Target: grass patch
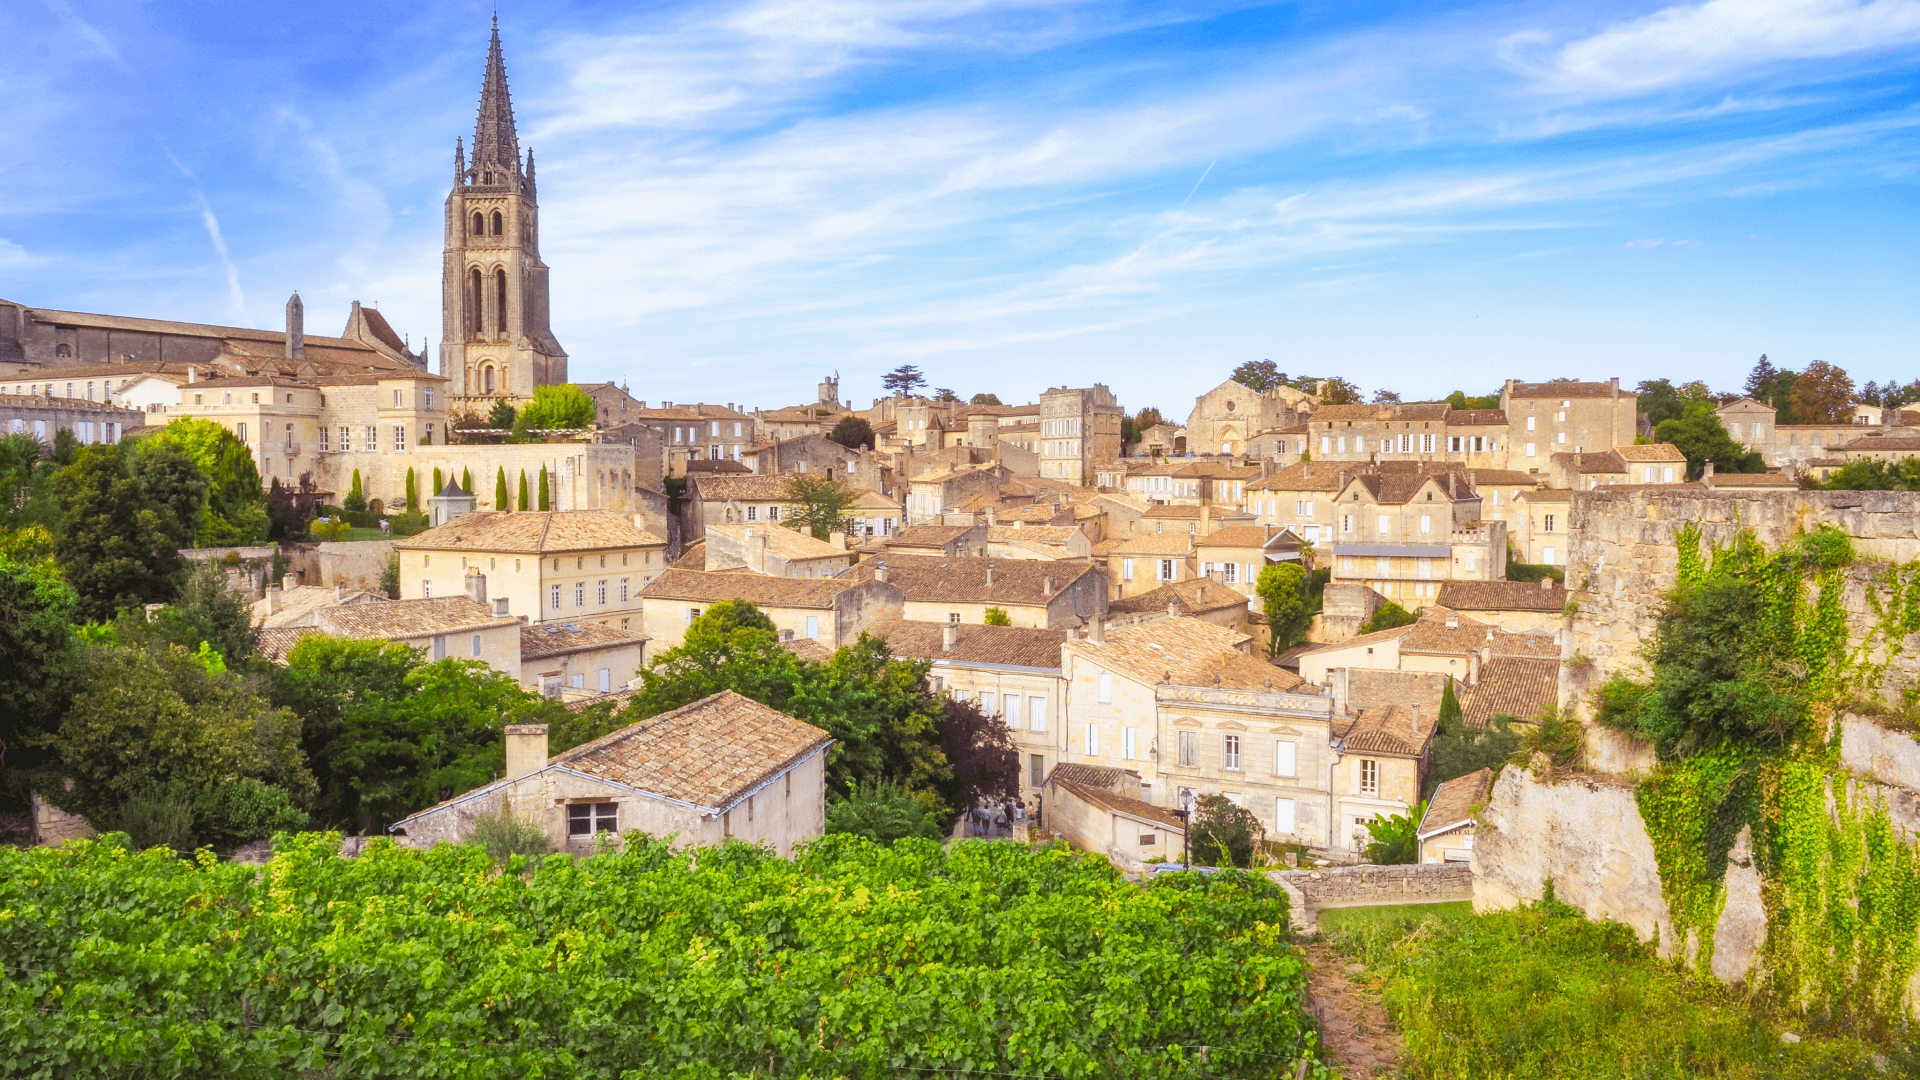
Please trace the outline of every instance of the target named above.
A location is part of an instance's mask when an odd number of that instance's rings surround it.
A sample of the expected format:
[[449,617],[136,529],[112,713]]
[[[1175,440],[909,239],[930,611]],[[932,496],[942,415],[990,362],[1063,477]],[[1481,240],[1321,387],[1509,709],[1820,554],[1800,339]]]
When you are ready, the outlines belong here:
[[1322,909],[1317,912],[1318,925],[1322,934],[1339,934],[1363,930],[1376,931],[1382,928],[1391,928],[1403,933],[1411,928],[1413,923],[1436,917],[1463,916],[1471,913],[1471,901],[1438,903],[1368,906]]
[[[1475,916],[1452,904],[1426,905],[1424,917],[1405,917],[1409,908],[1343,909],[1321,912],[1321,928],[1339,949],[1364,963],[1378,982],[1403,1039],[1402,1074],[1414,1080],[1466,1077],[1536,1080],[1552,1078],[1663,1080],[1687,1078],[1858,1077],[1913,1075],[1920,1069],[1920,1046],[1908,1031],[1897,1046],[1875,1046],[1844,1033],[1815,1034],[1796,1021],[1782,1021],[1709,979],[1691,976],[1660,959],[1623,924],[1589,921],[1576,909],[1549,901],[1512,911]],[[1783,1031],[1804,1036],[1799,1043],[1782,1042]]]

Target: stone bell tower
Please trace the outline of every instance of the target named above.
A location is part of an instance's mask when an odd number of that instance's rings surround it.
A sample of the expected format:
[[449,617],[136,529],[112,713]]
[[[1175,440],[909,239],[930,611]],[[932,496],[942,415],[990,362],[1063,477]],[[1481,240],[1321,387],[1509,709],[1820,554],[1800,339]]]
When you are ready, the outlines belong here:
[[443,324],[440,373],[450,379],[449,393],[460,401],[456,407],[486,412],[489,397],[525,401],[536,386],[567,382],[567,355],[554,338],[549,325],[549,272],[538,252],[538,212],[533,153],[528,150],[523,169],[495,14],[470,161],[462,142],[456,141],[454,184],[446,202],[443,274]]

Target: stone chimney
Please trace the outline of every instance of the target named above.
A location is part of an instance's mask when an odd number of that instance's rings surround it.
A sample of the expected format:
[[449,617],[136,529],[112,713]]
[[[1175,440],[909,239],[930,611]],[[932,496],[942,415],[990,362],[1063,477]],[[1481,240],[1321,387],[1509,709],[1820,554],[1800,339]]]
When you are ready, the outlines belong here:
[[1411,731],[1416,735],[1420,732],[1420,703],[1415,702],[1410,705],[1411,717]]
[[1451,630],[1459,628],[1459,617],[1457,612],[1452,611],[1448,611],[1445,618],[1445,625],[1447,629]]
[[187,371],[187,380],[188,384],[193,384],[197,382],[197,366],[189,365]]
[[1337,668],[1330,671],[1330,688],[1333,699],[1333,708],[1335,715],[1346,714],[1349,700],[1349,682],[1350,670],[1346,668]]
[[336,580],[336,603],[341,604],[345,603],[348,590],[348,584],[344,579]]
[[942,650],[949,653],[956,649],[959,625],[950,621],[942,625]]
[[531,774],[544,767],[548,759],[548,726],[544,724],[507,725],[504,730],[505,754],[505,779],[512,780]]
[[1094,644],[1099,645],[1105,643],[1105,617],[1097,614],[1091,617],[1088,626],[1088,639]]
[[1051,597],[1054,591],[1054,578],[1050,575],[1043,578],[1043,597]]
[[291,296],[286,307],[286,325],[285,358],[289,360],[304,360],[303,305],[296,290]]
[[282,609],[283,601],[283,590],[280,584],[275,583],[268,586],[266,592],[267,609],[269,614],[276,614]]
[[881,562],[876,567],[873,574],[873,580],[880,583],[886,583],[888,579],[888,569],[885,563]]
[[509,616],[509,597],[501,596],[493,599],[492,603],[493,615],[497,618],[505,618]]
[[764,533],[750,526],[745,533],[745,548],[744,557],[747,564],[753,571],[764,574],[768,573],[767,562],[769,539]]
[[830,532],[828,540],[829,544],[837,549],[844,550],[848,549],[848,539],[847,535],[844,531],[836,530]]
[[1715,468],[1715,464],[1709,460],[1703,465],[1702,483],[1710,490],[1714,489]]
[[1204,604],[1207,600],[1208,587],[1204,582],[1198,586],[1197,594],[1197,598],[1199,602]]
[[296,575],[292,573],[284,575],[281,583],[283,590],[291,590],[298,586],[298,580]]
[[991,588],[994,584],[995,566],[993,563],[988,563],[985,569],[986,579],[986,585]]
[[1174,619],[1179,617],[1179,603],[1177,599],[1169,601],[1167,610],[1169,619]]
[[476,567],[469,567],[465,576],[464,583],[465,594],[471,599],[484,605],[487,599],[486,586],[486,576]]
[[997,525],[997,506],[989,505],[987,509],[987,524],[992,527]]

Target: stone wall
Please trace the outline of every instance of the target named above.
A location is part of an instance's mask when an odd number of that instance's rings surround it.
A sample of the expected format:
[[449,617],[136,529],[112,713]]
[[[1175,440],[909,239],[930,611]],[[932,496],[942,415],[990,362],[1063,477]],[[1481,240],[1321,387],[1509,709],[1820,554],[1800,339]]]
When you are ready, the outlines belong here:
[[[1825,523],[1840,527],[1852,538],[1861,563],[1852,569],[1846,603],[1856,636],[1874,624],[1866,588],[1881,565],[1920,559],[1920,493],[1774,490],[1747,491],[1659,488],[1602,489],[1572,493],[1567,584],[1578,604],[1564,640],[1561,703],[1584,711],[1586,695],[1613,674],[1636,666],[1640,645],[1652,635],[1664,597],[1677,581],[1676,530],[1689,523],[1698,524],[1704,544],[1725,544],[1742,528],[1751,529],[1767,550],[1778,550],[1799,534]],[[1879,693],[1889,701],[1899,702],[1901,691],[1920,685],[1920,641],[1909,639],[1905,655],[1894,663]]]
[[1306,870],[1270,872],[1269,876],[1297,897],[1296,925],[1303,933],[1317,930],[1317,912],[1322,908],[1459,901],[1475,897],[1474,873],[1468,863],[1438,863],[1434,864],[1378,865],[1367,864]]

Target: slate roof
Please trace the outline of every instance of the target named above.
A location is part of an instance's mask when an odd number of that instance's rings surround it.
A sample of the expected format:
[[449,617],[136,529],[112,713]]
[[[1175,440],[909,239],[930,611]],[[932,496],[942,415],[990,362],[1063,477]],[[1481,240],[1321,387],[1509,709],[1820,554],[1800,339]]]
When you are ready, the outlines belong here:
[[1179,602],[1181,614],[1194,615],[1230,609],[1246,610],[1249,598],[1222,583],[1191,579],[1185,581],[1171,582],[1144,593],[1118,600],[1109,600],[1109,616],[1131,615],[1166,611],[1170,602]]
[[551,757],[548,764],[689,803],[714,815],[732,806],[762,782],[828,745],[832,740],[827,732],[729,690],[631,725]]
[[1558,659],[1496,656],[1480,666],[1478,683],[1468,689],[1461,699],[1463,718],[1472,726],[1485,728],[1493,715],[1508,714],[1523,720],[1533,720],[1546,706],[1557,703],[1560,663]]
[[[1004,559],[980,556],[928,556],[887,554],[866,558],[850,572],[853,580],[869,580],[880,565],[888,568],[888,583],[902,589],[908,601],[941,601],[996,604],[1045,605],[1088,575],[1100,573],[1086,563]],[[993,584],[987,584],[987,567],[993,567]],[[1051,593],[1043,591],[1050,579]]]
[[835,597],[857,583],[847,578],[789,578],[750,573],[718,572],[673,568],[667,570],[639,591],[643,598],[715,602],[723,600],[747,600],[764,607],[831,608]]
[[955,647],[950,652],[944,648],[944,632],[948,623],[897,621],[875,628],[872,634],[885,640],[891,653],[896,656],[948,660],[958,663],[1000,664],[1058,670],[1061,665],[1061,646],[1067,639],[1067,631],[1036,628],[1008,627],[962,624],[957,629]]
[[1417,828],[1417,838],[1422,841],[1472,822],[1475,808],[1485,801],[1493,776],[1492,769],[1484,768],[1475,772],[1443,782],[1434,792],[1426,812]]
[[1550,579],[1539,583],[1515,581],[1449,581],[1443,584],[1435,601],[1436,605],[1457,611],[1479,610],[1486,611],[1531,611],[1561,613],[1569,597],[1568,591]]
[[531,660],[595,649],[642,644],[650,639],[645,634],[596,623],[542,623],[522,626],[520,633],[522,661]]
[[1060,780],[1054,782],[1080,799],[1110,812],[1150,822],[1155,826],[1184,835],[1184,827],[1179,817],[1170,811],[1139,800],[1121,795],[1109,789],[1081,785],[1069,781]]
[[462,595],[350,605],[325,609],[318,614],[323,621],[319,628],[341,636],[365,639],[405,639],[476,630],[519,623],[517,617],[494,615],[490,606]]
[[1248,639],[1245,634],[1196,619],[1179,618],[1108,630],[1104,644],[1081,640],[1069,641],[1065,648],[1148,686],[1166,682],[1178,685],[1281,692],[1292,690],[1305,682],[1298,676],[1239,651],[1237,646]]
[[478,512],[464,515],[394,543],[397,550],[500,552],[539,554],[593,551],[621,548],[664,546],[665,541],[633,524],[627,516],[611,510],[565,511]]

